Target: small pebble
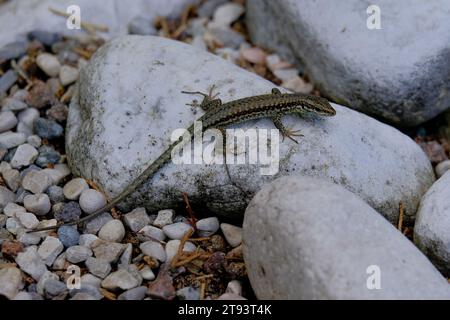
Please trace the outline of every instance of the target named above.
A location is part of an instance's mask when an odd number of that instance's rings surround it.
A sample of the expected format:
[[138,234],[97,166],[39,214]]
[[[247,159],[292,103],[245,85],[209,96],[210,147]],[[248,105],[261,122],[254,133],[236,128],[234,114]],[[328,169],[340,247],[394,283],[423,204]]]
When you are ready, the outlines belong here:
[[196,224],[197,232],[198,233],[200,237],[208,237],[216,233],[218,230],[220,226],[218,218],[214,217],[211,217],[199,220],[198,220]]
[[51,206],[50,200],[47,194],[40,193],[42,194],[27,195],[24,199],[24,206],[27,210],[40,216],[45,215],[49,212],[50,212]]
[[34,233],[28,233],[26,229],[19,229],[17,232],[16,239],[20,242],[26,246],[35,245],[39,244],[41,241],[41,237],[38,235]]
[[190,286],[179,289],[176,293],[177,297],[181,300],[199,300],[200,298],[200,293],[199,289],[198,289]]
[[220,227],[228,243],[233,247],[237,247],[242,241],[242,228],[225,223],[221,223]]
[[[180,245],[180,240],[171,240],[166,243],[166,246],[165,248],[167,260],[169,263],[177,253]],[[196,246],[192,243],[188,241],[187,241],[183,247],[183,252],[192,252],[196,250]]]
[[25,143],[26,139],[26,135],[24,133],[7,131],[7,132],[0,133],[0,148],[7,149],[13,148]]
[[147,291],[147,287],[145,286],[140,286],[126,291],[121,294],[117,297],[117,300],[130,300],[134,301],[143,300],[145,296]]
[[28,109],[21,111],[18,115],[18,120],[26,125],[30,128],[33,129],[34,127],[34,123],[39,117],[39,112],[37,109],[33,108],[28,108]]
[[45,139],[53,139],[61,137],[63,133],[63,127],[59,124],[56,121],[43,118],[39,118],[35,120],[34,125],[34,129],[37,135],[42,138]]
[[100,230],[98,234],[98,237],[106,241],[113,242],[121,242],[125,235],[125,229],[121,221],[119,220],[114,219],[106,223]]
[[20,289],[22,289],[23,285],[22,278],[22,273],[18,268],[14,267],[9,267],[11,268],[6,268],[0,269],[0,296],[3,296],[9,299],[13,299],[18,294]]
[[[228,28],[209,28],[208,30],[202,38],[208,43],[213,45],[215,44],[219,44],[225,48],[234,50],[239,48],[245,41],[245,37],[240,33]],[[249,52],[248,57],[253,58]]]
[[37,281],[41,278],[41,276],[48,270],[44,262],[41,258],[37,251],[36,245],[25,248],[24,252],[20,252],[17,256],[15,260],[18,265],[22,271],[27,273]]
[[133,252],[133,247],[131,243],[127,243],[125,249],[123,252],[120,258],[118,267],[121,268],[128,268],[129,264],[130,265]]
[[48,145],[44,145],[39,148],[39,154],[36,159],[35,161],[36,165],[37,165],[43,168],[47,167],[50,164],[55,164],[59,162],[61,158],[61,157],[60,153],[55,150],[52,146]]
[[99,239],[96,235],[90,234],[82,234],[79,239],[79,244],[86,247],[91,248],[92,243],[97,240]]
[[79,74],[78,69],[70,66],[66,65],[62,66],[59,72],[59,78],[62,85],[65,86],[69,85],[75,82],[78,78]]
[[20,145],[17,149],[11,161],[11,166],[18,169],[24,167],[24,166],[28,166],[34,162],[38,155],[38,151],[31,145],[27,143]]
[[26,212],[26,209],[23,207],[13,202],[10,202],[4,207],[3,212],[7,217],[13,217],[19,212]]
[[36,59],[36,63],[40,69],[44,71],[49,77],[57,77],[59,74],[61,67],[61,66],[56,56],[53,55],[48,53],[42,53],[38,55]]
[[88,268],[89,272],[98,277],[103,279],[104,278],[111,272],[111,267],[110,263],[104,260],[92,257],[89,257],[86,261],[85,263],[87,268]]
[[55,261],[59,254],[63,251],[64,247],[60,240],[58,238],[50,236],[47,236],[40,246],[39,247],[38,251],[37,251],[40,256],[45,262],[47,266],[51,266]]
[[39,223],[39,221],[34,214],[27,212],[20,212],[16,214],[16,217],[23,226],[28,229],[34,229]]
[[109,275],[102,281],[101,286],[106,289],[111,290],[115,290],[119,288],[123,290],[128,290],[136,287],[140,285],[141,281],[133,276],[133,274],[124,269],[119,269],[118,271],[114,272]]
[[224,27],[228,27],[232,23],[238,19],[244,12],[245,10],[243,6],[237,3],[229,2],[218,7],[215,11],[213,15],[213,21],[214,26]]
[[15,201],[16,197],[16,195],[8,189],[5,187],[0,185],[0,210],[2,210],[8,203],[13,202]]
[[5,92],[11,88],[16,82],[18,80],[18,76],[16,72],[14,70],[10,69],[2,75],[0,77],[0,94]]
[[166,237],[163,231],[160,229],[156,227],[148,225],[139,230],[138,235],[142,235],[145,239],[146,236],[147,238],[145,241],[153,240],[164,241]]
[[19,122],[17,126],[16,130],[18,133],[22,133],[26,136],[27,140],[29,136],[33,135],[33,130],[25,124],[23,122]]
[[92,213],[106,205],[106,197],[100,192],[93,189],[87,189],[83,191],[82,192],[79,199],[79,203],[82,210],[87,213]]
[[55,213],[55,217],[58,221],[69,222],[79,219],[82,213],[81,209],[78,203],[79,202],[71,201],[67,203],[64,203],[62,209],[57,213]]
[[63,188],[63,192],[65,197],[70,200],[78,200],[80,196],[83,191],[89,189],[89,186],[84,179],[80,178],[74,178],[65,184]]
[[96,234],[108,221],[113,220],[112,216],[109,213],[105,212],[94,218],[86,222],[84,228],[83,232],[85,233]]
[[41,146],[42,143],[42,139],[38,136],[36,135],[32,135],[27,137],[27,143],[28,143],[33,146],[33,147],[38,148]]
[[191,230],[193,230],[193,228],[189,225],[185,223],[181,222],[177,223],[176,223],[164,226],[162,229],[168,238],[173,239],[182,239],[185,234]]
[[34,171],[30,171],[25,174],[22,180],[22,187],[26,190],[30,191],[35,194],[39,194],[44,192],[53,184],[53,180],[52,179],[49,175],[44,172],[40,171],[36,171],[32,170]]
[[310,83],[305,82],[301,77],[297,76],[295,76],[295,77],[286,81],[284,81],[281,85],[282,87],[297,93],[310,94],[313,90],[313,85]]
[[18,121],[18,120],[15,115],[12,111],[4,111],[0,112],[0,132],[4,132],[12,129],[17,125]]
[[160,243],[152,241],[143,242],[140,246],[141,251],[146,255],[154,258],[162,262],[166,261],[166,253],[163,247]]
[[20,173],[19,171],[14,169],[9,169],[11,170],[5,170],[2,175],[3,177],[3,179],[8,187],[14,192],[19,188],[21,181]]
[[62,187],[54,185],[51,185],[46,191],[47,195],[48,195],[51,202],[54,203],[63,202],[65,199]]
[[281,69],[287,69],[292,67],[293,66],[289,63],[282,60],[281,59],[277,54],[271,54],[266,56],[266,64],[269,69],[273,72],[276,70]]
[[78,244],[80,235],[79,233],[74,227],[70,226],[61,226],[58,230],[58,237],[65,247],[70,247],[74,246]]
[[26,54],[27,48],[27,42],[25,41],[18,41],[10,43],[9,43],[5,45],[0,48],[0,65],[9,60],[16,59],[17,59]]
[[[3,106],[3,110],[20,111],[25,109],[28,107],[27,104],[22,101],[18,99],[12,98],[6,98],[4,101]],[[12,129],[14,127],[13,125]]]
[[283,81],[286,81],[294,78],[298,76],[299,72],[297,69],[293,68],[290,68],[286,69],[277,69],[273,71],[274,75],[278,78]]
[[44,289],[46,298],[51,299],[61,294],[66,291],[67,291],[67,287],[66,283],[63,282],[58,280],[52,279],[50,279],[44,283]]
[[92,250],[89,248],[84,246],[78,245],[77,245],[69,247],[66,251],[66,257],[67,261],[71,262],[76,264],[77,263],[85,261],[90,257],[92,256]]
[[242,284],[240,281],[236,280],[233,280],[229,282],[226,289],[226,293],[230,293],[242,296]]
[[140,230],[145,226],[146,226],[150,223],[150,219],[147,214],[145,208],[139,207],[141,208],[137,208],[130,212],[124,215],[124,221],[127,226],[134,232],[136,232]]
[[108,242],[100,239],[95,241],[91,245],[92,249],[96,258],[102,259],[107,261],[111,263],[117,262],[124,250],[125,250],[126,246],[124,244]]
[[57,104],[52,105],[52,107],[47,110],[46,113],[47,116],[59,122],[62,122],[66,120],[68,115],[68,108],[65,104],[61,103],[57,103]]
[[444,175],[444,173],[450,169],[450,160],[445,160],[436,165],[435,170],[437,177],[438,178],[439,178]]
[[228,2],[228,0],[210,0],[203,2],[199,8],[197,9],[197,13],[199,17],[211,17],[216,9],[221,5],[222,5]]
[[160,210],[156,218],[153,222],[153,225],[160,228],[164,227],[166,225],[171,224],[174,222],[172,221],[175,214],[174,210],[170,209],[166,209],[164,210]]
[[14,217],[7,219],[5,227],[11,234],[16,235],[21,228],[24,227],[20,224],[19,220]]
[[29,32],[27,36],[29,40],[36,40],[45,45],[50,47],[57,42],[62,40],[62,37],[60,33],[47,31],[43,30],[35,30],[30,32]]
[[147,265],[140,270],[140,273],[142,277],[144,280],[153,281],[156,277],[151,268]]
[[69,264],[65,258],[66,254],[67,253],[63,252],[57,257],[52,265],[52,268],[55,269],[67,269],[67,265]]
[[0,228],[3,228],[5,226],[6,222],[6,221],[8,218],[6,215],[2,214],[0,214]]

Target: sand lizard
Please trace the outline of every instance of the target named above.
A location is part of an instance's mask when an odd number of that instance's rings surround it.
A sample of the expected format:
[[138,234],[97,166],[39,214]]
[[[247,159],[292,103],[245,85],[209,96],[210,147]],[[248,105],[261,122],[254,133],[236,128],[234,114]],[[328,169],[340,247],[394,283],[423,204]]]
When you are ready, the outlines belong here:
[[[281,93],[277,88],[273,88],[271,94],[258,95],[235,100],[223,104],[220,99],[216,99],[216,95],[212,94],[214,86],[212,86],[208,95],[198,91],[193,92],[183,91],[181,93],[190,94],[198,94],[204,97],[200,105],[195,103],[187,105],[200,106],[206,113],[197,120],[202,122],[202,130],[204,131],[210,128],[223,129],[227,125],[240,123],[246,121],[268,117],[272,118],[274,125],[282,133],[283,137],[287,137],[297,142],[292,136],[302,136],[298,132],[285,128],[281,120],[282,116],[288,114],[295,114],[302,115],[308,113],[323,116],[333,116],[337,113],[332,107],[327,100],[319,97],[297,93],[290,94],[286,93]],[[75,221],[44,228],[28,231],[32,232],[44,231],[56,229],[62,226],[76,225],[91,219],[101,214],[110,210],[132,193],[140,186],[154,175],[161,167],[170,162],[172,150],[176,147],[180,140],[174,142],[154,161],[130,184],[118,195],[107,204],[89,215]],[[187,129],[191,137],[194,135],[194,124]]]

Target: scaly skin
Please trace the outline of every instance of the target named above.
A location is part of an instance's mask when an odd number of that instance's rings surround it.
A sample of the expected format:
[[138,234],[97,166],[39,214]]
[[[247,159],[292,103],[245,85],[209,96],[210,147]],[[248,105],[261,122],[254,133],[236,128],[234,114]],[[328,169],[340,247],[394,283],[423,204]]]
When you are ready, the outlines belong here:
[[[297,142],[292,136],[298,136],[299,134],[284,127],[281,121],[282,116],[288,114],[296,114],[301,115],[309,113],[322,116],[334,116],[336,113],[327,100],[317,97],[298,93],[290,94],[283,94],[277,88],[272,89],[272,94],[267,94],[249,97],[231,101],[223,104],[220,99],[215,99],[212,95],[213,86],[210,91],[209,95],[199,92],[182,92],[189,94],[199,94],[205,96],[202,102],[199,106],[207,112],[196,121],[202,121],[202,131],[212,128],[221,129],[230,124],[235,124],[251,120],[268,117],[272,118],[276,127],[281,131],[283,135]],[[28,232],[35,232],[51,230],[64,226],[76,225],[94,218],[102,213],[109,211],[131,194],[140,186],[162,168],[166,163],[170,162],[172,151],[178,144],[179,140],[173,143],[128,186],[108,204],[87,216],[75,221],[55,226],[33,230]],[[194,135],[194,126],[192,125],[187,129],[191,137]]]

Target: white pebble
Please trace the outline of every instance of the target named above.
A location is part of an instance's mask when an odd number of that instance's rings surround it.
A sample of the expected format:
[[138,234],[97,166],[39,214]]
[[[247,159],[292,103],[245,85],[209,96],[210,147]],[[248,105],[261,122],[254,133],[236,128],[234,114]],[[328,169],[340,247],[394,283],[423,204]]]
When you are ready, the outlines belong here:
[[61,67],[59,74],[60,81],[63,86],[66,86],[75,82],[78,78],[79,73],[77,68],[72,67],[65,65]]
[[87,213],[92,213],[106,205],[106,199],[105,197],[102,193],[97,191],[93,189],[85,189],[81,194],[79,199],[79,203],[82,210]]
[[182,222],[178,222],[173,224],[167,225],[163,227],[163,231],[169,239],[182,239],[185,234],[189,231],[193,229],[191,226],[186,223]]
[[237,247],[242,241],[242,228],[225,223],[221,223],[220,227],[228,243],[233,247]]
[[45,215],[50,211],[51,207],[51,203],[49,198],[47,194],[46,194],[40,193],[42,194],[38,194],[28,195],[24,197],[24,205],[27,210],[38,215]]
[[[18,111],[26,109],[28,107],[27,104],[20,100],[15,97],[15,94],[13,98],[6,98],[4,101],[3,110]],[[29,94],[26,92],[25,90],[26,94]]]
[[11,160],[11,166],[18,169],[24,166],[28,166],[34,162],[38,155],[38,151],[31,145],[27,143],[20,145],[17,149],[12,159]]
[[74,178],[65,184],[63,188],[63,193],[66,198],[70,200],[78,200],[78,199],[83,191],[89,189],[89,187],[85,180],[81,178]]
[[219,221],[217,217],[211,217],[203,219],[197,221],[196,226],[199,236],[204,237],[208,237],[216,233],[220,226],[220,225]]
[[19,221],[14,217],[12,217],[7,219],[5,227],[11,234],[16,235],[18,231],[22,226]]
[[33,130],[28,126],[22,122],[19,122],[16,129],[17,132],[20,133],[24,134],[26,138],[27,138],[33,134]]
[[39,112],[37,109],[33,108],[29,108],[22,111],[18,114],[18,117],[19,121],[23,123],[33,130],[34,127],[34,123],[37,118],[39,118]]
[[78,263],[86,260],[90,257],[92,256],[92,250],[89,248],[83,246],[77,245],[71,247],[66,250],[66,260],[72,263]]
[[243,6],[239,4],[235,3],[226,3],[226,4],[219,6],[215,11],[213,15],[213,19],[212,24],[216,27],[227,27],[236,20],[243,14],[245,10]]
[[82,247],[83,246],[90,248],[92,243],[98,239],[99,239],[96,235],[92,234],[82,234],[79,239],[79,243]]
[[162,262],[166,262],[166,253],[163,247],[160,243],[152,241],[143,242],[140,246],[141,251],[146,255],[156,259]]
[[121,242],[125,235],[125,229],[121,221],[116,219],[109,221],[99,230],[98,237],[103,240],[111,242]]
[[138,233],[144,235],[142,236],[148,237],[151,239],[149,240],[155,239],[160,241],[164,241],[166,237],[163,231],[160,229],[156,227],[152,226],[146,226],[142,228]]
[[59,74],[61,67],[61,65],[58,60],[57,57],[51,54],[47,53],[42,53],[38,55],[36,59],[36,63],[40,69],[42,69],[48,76],[53,77],[57,77]]
[[436,171],[437,178],[439,178],[444,175],[445,172],[450,169],[450,160],[445,160],[441,162],[435,167],[435,173]]
[[22,144],[25,143],[26,139],[26,135],[25,134],[20,132],[16,132],[6,131],[7,132],[0,133],[0,148],[7,149],[13,148]]
[[228,293],[236,294],[237,295],[242,296],[242,283],[239,281],[237,280],[233,280],[228,283],[228,284],[225,292]]
[[143,279],[151,281],[155,279],[155,275],[151,269],[148,265],[145,265],[140,271],[140,273]]
[[0,112],[0,132],[4,132],[12,129],[17,125],[18,121],[14,113],[10,111],[2,111],[4,112]]
[[21,212],[26,212],[26,209],[23,207],[15,203],[11,202],[4,207],[3,212],[6,216],[11,217],[15,217],[16,213]]
[[16,215],[16,217],[23,226],[28,229],[34,229],[39,223],[39,221],[34,214],[27,212],[18,212]]
[[14,169],[10,169],[3,172],[3,178],[7,186],[14,192],[19,188],[21,180],[20,173],[19,171]]
[[[167,261],[170,262],[177,253],[181,242],[180,240],[171,240],[166,243],[165,251],[166,250]],[[196,246],[190,242],[188,240],[183,247],[183,252],[192,252],[196,250]]]
[[58,238],[50,236],[47,236],[40,246],[39,247],[38,251],[37,251],[41,258],[43,259],[47,266],[51,266],[55,261],[59,254],[63,251],[64,247],[60,240]]
[[161,210],[159,211],[157,216],[153,223],[154,226],[161,228],[165,226],[165,225],[172,224],[173,222],[173,218],[175,214],[174,210],[170,209],[164,209],[166,210]]

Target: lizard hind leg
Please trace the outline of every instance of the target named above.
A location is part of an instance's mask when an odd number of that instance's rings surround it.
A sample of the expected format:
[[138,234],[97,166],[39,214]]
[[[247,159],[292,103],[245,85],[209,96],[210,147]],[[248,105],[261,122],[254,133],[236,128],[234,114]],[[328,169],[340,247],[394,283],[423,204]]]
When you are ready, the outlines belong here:
[[282,94],[280,90],[277,88],[272,88],[271,93],[275,95],[280,95]]

